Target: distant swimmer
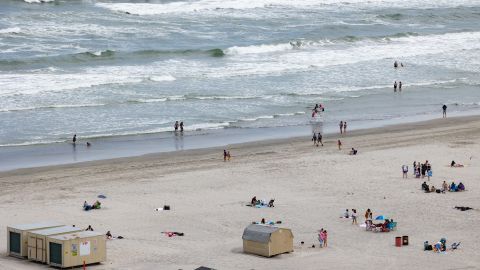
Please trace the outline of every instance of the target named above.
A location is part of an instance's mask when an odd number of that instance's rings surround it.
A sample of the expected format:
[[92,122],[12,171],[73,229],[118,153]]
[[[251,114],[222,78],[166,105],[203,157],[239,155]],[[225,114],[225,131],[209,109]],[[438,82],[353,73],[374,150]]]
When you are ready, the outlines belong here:
[[86,146],[89,147],[91,146],[91,143],[90,142],[86,142]]
[[180,131],[183,132],[184,130],[184,125],[183,121],[181,122],[180,123]]
[[397,83],[395,80],[394,85],[394,92],[398,91],[397,90]]
[[399,81],[399,86],[398,84],[399,90],[400,92],[402,89],[402,83],[403,82]]
[[448,107],[444,104],[442,107],[443,111],[443,118],[446,118],[447,116],[447,112],[446,114],[447,108]]
[[75,133],[72,140],[73,144],[75,144],[77,139],[76,138],[77,135]]
[[394,63],[394,68],[398,68],[398,62],[396,60]]
[[403,63],[400,63],[400,66],[403,67],[404,67]]
[[177,120],[174,125],[174,128],[175,132],[178,131],[179,126],[179,122]]

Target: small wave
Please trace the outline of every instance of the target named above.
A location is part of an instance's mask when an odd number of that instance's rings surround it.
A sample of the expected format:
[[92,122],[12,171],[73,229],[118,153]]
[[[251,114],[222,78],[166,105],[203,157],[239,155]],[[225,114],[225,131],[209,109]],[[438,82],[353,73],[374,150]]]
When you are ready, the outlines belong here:
[[394,20],[400,20],[404,18],[404,17],[405,16],[400,13],[393,13],[391,14],[386,14],[376,16],[379,18]]
[[239,99],[237,100],[246,99],[254,99],[263,98],[260,96],[206,96],[184,95],[176,95],[174,96],[169,96],[153,98],[143,99],[138,99],[130,100],[127,102],[132,103],[147,103],[164,102],[171,101],[192,100],[230,100]]
[[17,27],[11,27],[13,28],[8,28],[0,29],[0,34],[18,34],[22,32],[21,28]]
[[175,81],[176,79],[176,78],[170,75],[163,75],[159,76],[151,76],[150,75],[149,80],[157,82],[168,81]]
[[29,3],[48,3],[56,1],[54,0],[24,0],[24,2]]
[[12,108],[0,109],[0,112],[8,112],[25,111],[38,110],[45,109],[49,109],[70,108],[75,108],[90,107],[94,107],[105,106],[106,104],[99,103],[97,104],[64,104],[52,105],[44,106],[32,107],[28,107]]
[[103,51],[87,52],[75,54],[78,56],[82,56],[97,57],[111,57],[115,55],[115,51],[111,50],[105,50]]

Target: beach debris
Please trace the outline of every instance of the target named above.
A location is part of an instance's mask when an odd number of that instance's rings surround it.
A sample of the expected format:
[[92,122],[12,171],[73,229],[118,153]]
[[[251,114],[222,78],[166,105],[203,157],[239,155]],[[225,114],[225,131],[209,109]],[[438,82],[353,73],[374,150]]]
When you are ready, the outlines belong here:
[[459,206],[455,206],[454,208],[461,211],[473,210],[473,208],[469,207]]
[[170,210],[170,206],[169,205],[165,205],[161,208],[156,208],[155,211],[166,211]]

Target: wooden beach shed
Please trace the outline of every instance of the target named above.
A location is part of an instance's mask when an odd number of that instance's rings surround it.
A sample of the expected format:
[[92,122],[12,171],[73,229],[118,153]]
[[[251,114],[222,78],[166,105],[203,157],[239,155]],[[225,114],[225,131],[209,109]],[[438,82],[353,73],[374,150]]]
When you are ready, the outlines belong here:
[[45,263],[47,262],[46,257],[46,237],[51,236],[65,234],[83,231],[83,230],[77,227],[69,226],[63,226],[61,227],[57,227],[46,229],[30,231],[27,233],[28,241],[28,259],[31,260],[40,262]]
[[7,255],[17,257],[24,258],[22,257],[27,257],[28,251],[28,241],[27,232],[29,231],[49,228],[60,227],[65,225],[57,222],[42,222],[40,223],[28,224],[16,225],[7,227]]
[[269,257],[280,254],[285,253],[293,252],[293,234],[291,230],[286,228],[281,228],[270,226],[251,224],[244,230],[242,238],[243,240],[243,246],[244,252]]
[[100,233],[91,231],[83,231],[75,233],[58,235],[54,236],[48,236],[46,241],[47,247],[47,264],[51,266],[64,268],[80,266],[84,264],[92,264],[106,261],[106,236]]

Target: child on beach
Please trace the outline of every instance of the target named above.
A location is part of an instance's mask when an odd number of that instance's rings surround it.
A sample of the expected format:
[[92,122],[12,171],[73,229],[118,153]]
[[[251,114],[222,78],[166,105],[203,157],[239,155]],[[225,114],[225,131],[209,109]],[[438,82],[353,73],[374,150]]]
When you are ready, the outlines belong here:
[[365,218],[366,220],[370,219],[371,220],[373,215],[370,209],[367,209],[366,213],[365,214]]
[[408,166],[406,165],[402,165],[403,177],[404,178],[408,178]]
[[341,150],[342,143],[339,139],[337,142],[338,149]]

